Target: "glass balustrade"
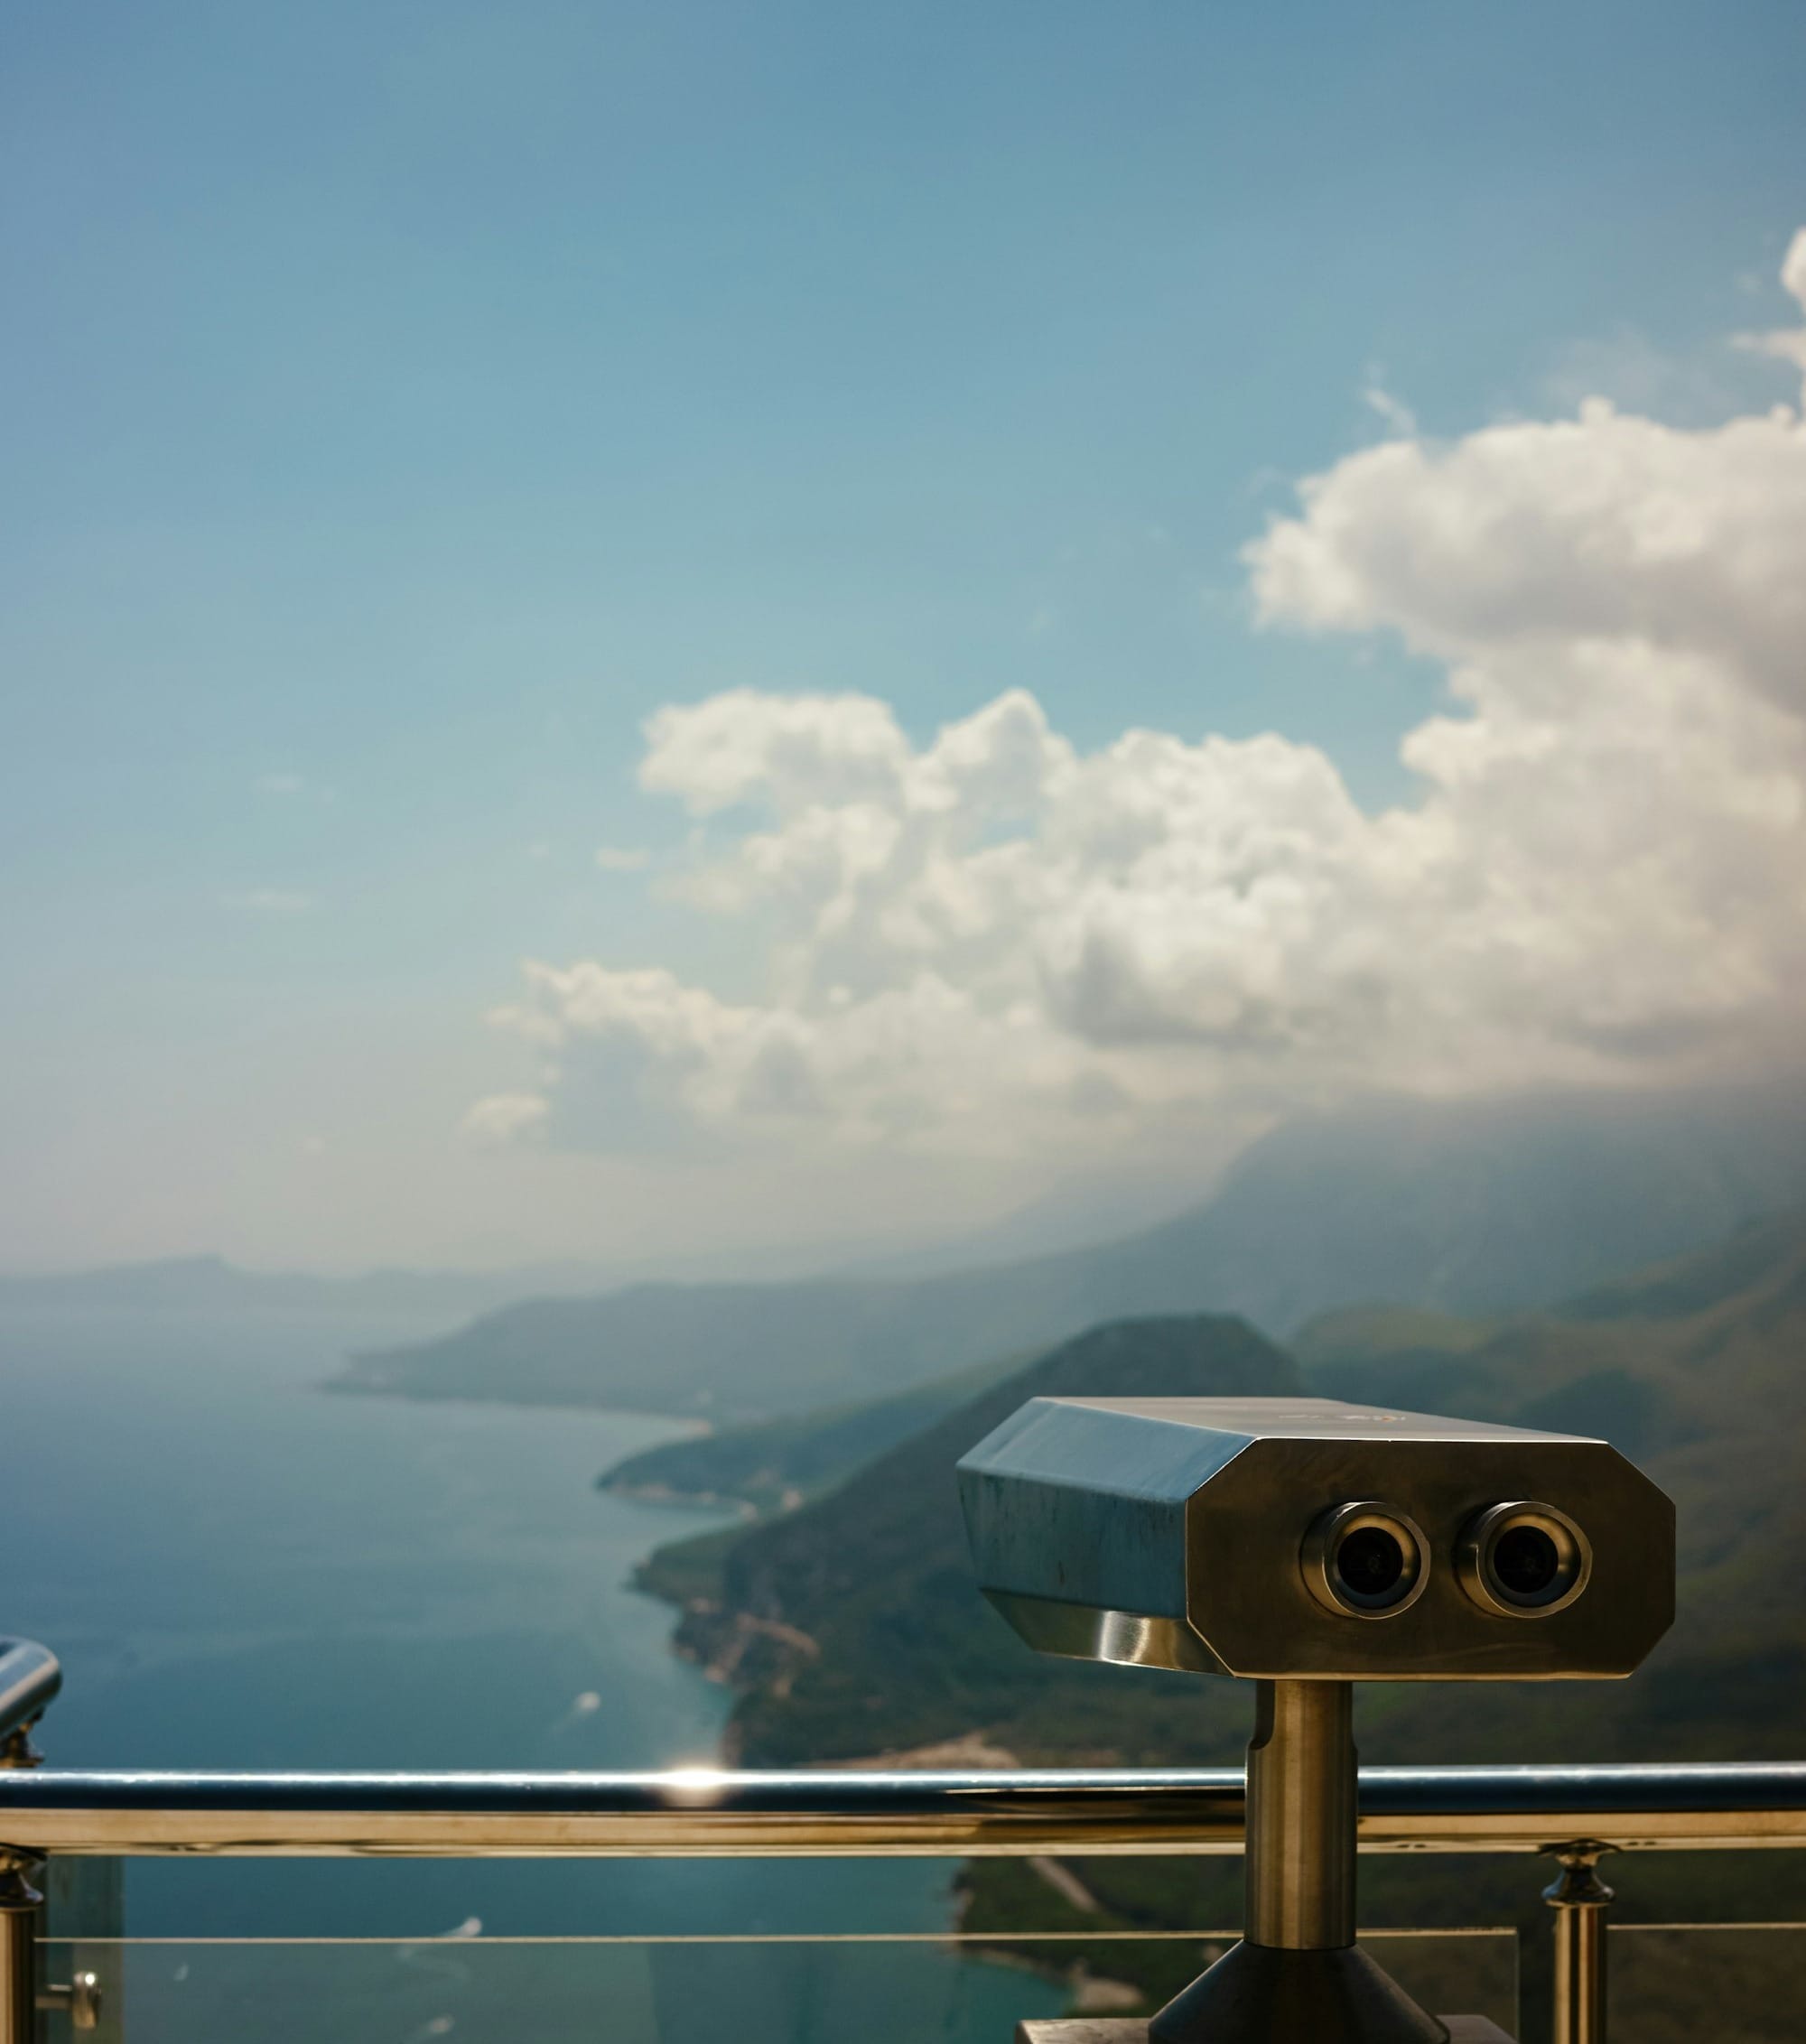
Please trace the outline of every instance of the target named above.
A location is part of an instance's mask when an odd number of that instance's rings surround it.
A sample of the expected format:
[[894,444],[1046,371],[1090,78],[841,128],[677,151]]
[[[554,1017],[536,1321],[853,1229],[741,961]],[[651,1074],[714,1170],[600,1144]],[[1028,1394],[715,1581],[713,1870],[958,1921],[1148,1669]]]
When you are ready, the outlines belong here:
[[1637,2044],[1679,2044],[1681,2039],[1708,2040],[1708,2044],[1797,2044],[1806,2034],[1806,1921],[1742,1924],[1614,1924],[1608,1934],[1612,2021],[1618,2035]]
[[[727,2033],[747,2044],[834,2044],[851,2035],[879,2044],[1006,2044],[1022,2017],[1146,2013],[1149,1984],[1196,1972],[1234,1933],[1150,1938],[1118,1934],[1079,1939],[1024,1928],[1002,1950],[973,1938],[914,1931],[815,1937],[792,1933],[661,1937],[478,1935],[428,1937],[133,1937],[43,1940],[39,1977],[54,1988],[89,1975],[99,1992],[99,2030],[78,2030],[68,2011],[47,2011],[45,2041],[86,2034],[154,2044],[387,2044],[527,2035],[545,2044],[716,2044]],[[1376,1935],[1371,1946],[1383,1965],[1422,1999],[1449,1998],[1506,2026],[1515,2021],[1516,1937],[1509,1928]]]
[[[1066,1774],[303,1777],[79,1775],[48,1770],[0,1775],[1,1835],[32,1842],[45,1857],[14,1863],[46,1895],[35,1923],[36,2044],[72,2038],[383,2044],[439,2037],[613,2039],[789,2044],[858,2032],[862,2044],[1002,2044],[1023,2017],[1141,2015],[1160,2005],[1233,1939],[1239,1913],[1240,1783],[1233,1774]],[[1598,2044],[1560,1977],[1583,1958],[1594,2014],[1608,1983],[1614,2034],[1639,2044],[1798,2044],[1806,2019],[1806,1768],[1373,1770],[1363,1781],[1362,1942],[1424,2006],[1485,2017],[1525,2044]]]

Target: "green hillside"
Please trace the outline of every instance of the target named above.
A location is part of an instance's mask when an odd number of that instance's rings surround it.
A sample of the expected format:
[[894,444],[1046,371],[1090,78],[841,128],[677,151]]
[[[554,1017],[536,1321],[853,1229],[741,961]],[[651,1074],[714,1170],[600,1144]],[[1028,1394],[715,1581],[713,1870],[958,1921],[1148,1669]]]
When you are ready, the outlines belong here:
[[774,1420],[665,1443],[626,1458],[599,1477],[599,1487],[647,1500],[675,1500],[709,1504],[736,1501],[761,1516],[787,1509],[842,1482],[858,1467],[966,1403],[991,1384],[1022,1368],[1023,1358],[956,1372],[889,1399]]
[[1085,1250],[927,1277],[838,1278],[776,1284],[639,1285],[589,1299],[531,1299],[486,1315],[444,1339],[360,1355],[336,1382],[342,1390],[653,1409],[736,1423],[889,1395],[991,1358],[1036,1352],[1109,1319],[1153,1314],[1233,1313],[1281,1337],[1327,1309],[1376,1299],[1460,1315],[1536,1306],[1601,1284],[1621,1271],[1722,1240],[1743,1223],[1806,1197],[1806,1099],[1741,1092],[1689,1099],[1612,1096],[1457,1105],[1388,1101],[1277,1130],[1243,1157],[1215,1197],[1160,1226]]
[[[960,1455],[1029,1397],[1097,1390],[1186,1395],[1286,1394],[1301,1388],[1293,1362],[1239,1320],[1197,1317],[1118,1322],[1066,1343],[863,1467],[851,1483],[799,1511],[748,1530],[715,1550],[715,1576],[679,1626],[678,1645],[742,1689],[729,1739],[746,1763],[781,1765],[839,1760],[941,1741],[981,1728],[1010,1751],[1170,1756],[1175,1715],[1197,1714],[1196,1686],[1183,1677],[1034,1658],[990,1612],[972,1583],[953,1472]],[[647,1582],[696,1556],[688,1544],[656,1559]]]

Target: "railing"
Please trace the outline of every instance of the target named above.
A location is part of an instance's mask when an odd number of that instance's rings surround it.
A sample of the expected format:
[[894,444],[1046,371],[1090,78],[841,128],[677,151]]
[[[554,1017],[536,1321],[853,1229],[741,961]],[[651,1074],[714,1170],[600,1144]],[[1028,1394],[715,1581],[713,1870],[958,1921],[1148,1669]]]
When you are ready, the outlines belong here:
[[[59,1772],[0,1776],[0,1837],[44,1854],[660,1857],[1240,1854],[1243,1841],[1243,1779],[1240,1770],[734,1772],[689,1770],[660,1773],[293,1773]],[[1381,1768],[1362,1770],[1359,1833],[1364,1852],[1535,1854],[1806,1846],[1806,1763],[1757,1766]]]
[[[51,1855],[797,1856],[1238,1854],[1243,1846],[1243,1778],[1238,1770],[740,1773],[690,1770],[656,1774],[3,1772],[0,1785],[0,2044],[29,2044],[38,1995],[33,1982],[36,1867]],[[1612,1898],[1596,1872],[1605,1854],[1806,1846],[1806,1764],[1376,1769],[1362,1772],[1359,1829],[1363,1852],[1551,1854],[1560,1869],[1543,1896],[1555,1910],[1550,2033],[1559,2044],[1604,2044],[1606,2005],[1604,1913]],[[58,1686],[53,1658],[16,1645],[0,1654],[0,1741],[26,1729]],[[50,1991],[81,2019],[83,1984]]]

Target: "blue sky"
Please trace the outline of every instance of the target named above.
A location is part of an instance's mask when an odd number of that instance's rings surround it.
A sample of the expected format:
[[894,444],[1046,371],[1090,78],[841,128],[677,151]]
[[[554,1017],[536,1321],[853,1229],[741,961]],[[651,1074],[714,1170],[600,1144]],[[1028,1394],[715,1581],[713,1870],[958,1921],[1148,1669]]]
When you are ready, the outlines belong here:
[[[265,1264],[663,1252],[691,1231],[827,1233],[845,1190],[747,1219],[749,1169],[471,1152],[454,1134],[471,1099],[536,1082],[484,1016],[516,993],[521,958],[656,965],[745,996],[770,971],[762,924],[697,916],[642,872],[599,869],[599,845],[680,856],[682,810],[634,786],[644,719],[725,690],[861,692],[888,701],[913,740],[1018,687],[1082,750],[1141,723],[1187,739],[1274,731],[1327,750],[1368,809],[1414,797],[1398,741],[1443,699],[1448,666],[1419,645],[1254,629],[1243,548],[1313,475],[1393,431],[1366,393],[1385,392],[1432,437],[1569,412],[1584,389],[1688,430],[1787,397],[1787,384],[1726,337],[1785,320],[1776,268],[1806,209],[1806,21],[1796,5],[170,5],[14,9],[0,68],[5,451],[0,840],[10,986],[0,1027],[1,1264],[25,1265],[218,1247]],[[911,1168],[848,1231],[917,1224],[932,1171]],[[1031,1189],[975,1169],[978,1206]]]

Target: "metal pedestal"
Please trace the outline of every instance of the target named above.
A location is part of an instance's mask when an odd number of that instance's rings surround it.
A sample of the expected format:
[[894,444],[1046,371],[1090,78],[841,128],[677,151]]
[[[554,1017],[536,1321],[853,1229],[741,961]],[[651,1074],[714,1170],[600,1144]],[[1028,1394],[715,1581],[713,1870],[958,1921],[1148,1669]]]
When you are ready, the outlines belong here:
[[[1029,2021],[1018,2024],[1015,2044],[1146,2044],[1150,2027],[1145,2020],[1085,2018],[1057,2021]],[[1505,2033],[1484,2017],[1451,2015],[1439,2019],[1451,2044],[1513,2044]],[[1321,2044],[1321,2033],[1274,2031],[1269,2044]]]
[[1494,2026],[1478,2017],[1438,2018],[1420,2008],[1355,1942],[1357,1760],[1352,1729],[1352,1686],[1345,1681],[1260,1682],[1255,1732],[1247,1752],[1245,1937],[1149,2021],[1085,2021],[1026,2023],[1018,2030],[1022,2044],[1510,2044]]
[[1443,2022],[1422,2009],[1357,1945],[1332,1950],[1275,1950],[1244,1939],[1159,2012],[1147,2026],[1150,2044],[1446,2044],[1449,2032]]

